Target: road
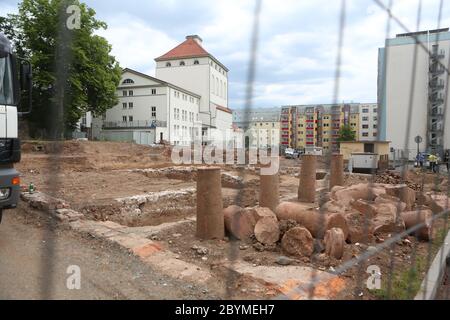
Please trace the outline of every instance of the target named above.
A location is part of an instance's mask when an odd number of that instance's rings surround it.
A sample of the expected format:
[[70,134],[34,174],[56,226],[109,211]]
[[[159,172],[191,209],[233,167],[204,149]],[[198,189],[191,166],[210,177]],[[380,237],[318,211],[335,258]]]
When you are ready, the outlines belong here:
[[[211,299],[205,288],[201,288],[174,280],[157,273],[124,250],[97,239],[90,238],[77,234],[73,231],[54,226],[52,222],[44,216],[37,217],[35,212],[28,211],[21,207],[16,210],[4,212],[4,218],[0,228],[0,299],[48,299],[69,300],[73,299],[90,300],[139,299]],[[69,290],[67,286],[67,279],[75,274],[67,274],[69,266],[78,266],[81,274],[80,280],[81,288]]]

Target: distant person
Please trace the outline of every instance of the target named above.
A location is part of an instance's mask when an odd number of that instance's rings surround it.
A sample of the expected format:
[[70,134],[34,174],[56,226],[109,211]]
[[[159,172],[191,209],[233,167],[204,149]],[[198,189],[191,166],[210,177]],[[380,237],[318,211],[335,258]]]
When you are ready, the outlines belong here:
[[423,153],[419,153],[416,157],[417,166],[421,168],[423,168],[425,159]]
[[443,160],[446,165],[447,171],[449,174],[450,172],[450,150],[447,150],[444,155],[444,160]]
[[437,171],[437,167],[438,157],[436,155],[432,154],[430,154],[428,159],[430,164],[430,170],[434,173],[438,172]]

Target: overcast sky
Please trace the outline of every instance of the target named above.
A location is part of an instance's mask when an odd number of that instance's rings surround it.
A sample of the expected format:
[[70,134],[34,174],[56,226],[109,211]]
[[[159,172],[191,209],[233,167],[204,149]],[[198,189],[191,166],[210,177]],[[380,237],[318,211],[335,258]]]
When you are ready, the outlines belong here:
[[[187,34],[199,34],[203,39],[205,48],[230,69],[230,100],[229,107],[236,109],[244,106],[245,89],[249,59],[250,39],[255,0],[193,0],[189,1],[173,0],[86,0],[87,4],[96,10],[98,18],[107,22],[108,29],[100,32],[113,46],[113,53],[123,67],[128,67],[151,75],[155,73],[155,58],[165,53],[184,40]],[[263,0],[261,19],[260,44],[257,62],[257,73],[255,83],[255,107],[270,107],[288,105],[332,102],[337,49],[340,1],[322,0]],[[378,7],[373,0],[347,0],[347,15],[344,42],[340,93],[339,100],[349,102],[376,102],[377,92],[377,62],[378,48],[383,46],[386,35],[387,14]],[[416,30],[417,11],[419,0],[394,0],[393,13],[412,31]],[[438,22],[439,0],[423,0],[420,29],[436,29]],[[17,0],[0,0],[0,15],[17,11]],[[450,1],[444,1],[442,27],[450,27]],[[389,37],[404,32],[394,21]]]

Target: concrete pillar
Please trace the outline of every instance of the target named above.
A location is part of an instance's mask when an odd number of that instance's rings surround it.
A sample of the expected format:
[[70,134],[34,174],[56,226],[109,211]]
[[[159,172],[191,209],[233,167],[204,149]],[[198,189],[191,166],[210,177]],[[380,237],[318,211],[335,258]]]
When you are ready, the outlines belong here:
[[343,155],[338,154],[334,154],[331,158],[330,175],[330,190],[335,186],[343,186],[344,184],[344,162]]
[[260,175],[260,185],[259,202],[259,206],[271,209],[274,212],[279,203],[279,175],[278,173],[274,175]]
[[316,194],[316,155],[302,155],[302,162],[300,176],[300,181],[298,193],[298,197],[299,201],[303,202],[314,203]]
[[224,223],[221,178],[221,172],[219,167],[204,167],[198,169],[197,176],[197,237],[204,240],[223,239],[225,235],[225,230]]

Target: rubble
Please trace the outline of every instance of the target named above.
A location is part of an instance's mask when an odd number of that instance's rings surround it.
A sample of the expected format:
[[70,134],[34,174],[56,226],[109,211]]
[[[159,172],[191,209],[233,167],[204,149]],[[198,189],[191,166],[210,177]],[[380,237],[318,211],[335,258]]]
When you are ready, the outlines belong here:
[[422,187],[418,184],[410,181],[404,181],[404,180],[401,176],[390,171],[387,171],[382,174],[378,174],[375,179],[375,183],[386,184],[394,185],[405,184],[410,188],[414,190],[415,191],[420,191]]
[[354,210],[345,214],[345,218],[346,218],[349,230],[349,234],[346,240],[350,243],[362,243],[369,242],[373,241],[373,227],[372,222],[369,216],[362,213],[358,211]]
[[406,203],[406,210],[411,210],[413,207],[415,203],[416,199],[416,192],[405,184],[405,185],[386,186],[385,189],[386,190],[386,194],[392,196],[399,198],[402,202]]
[[276,264],[280,265],[285,266],[291,265],[295,263],[295,260],[289,258],[284,256],[283,256],[276,258]]

